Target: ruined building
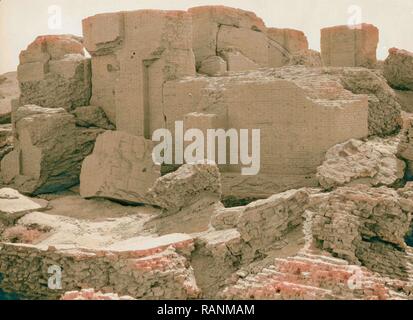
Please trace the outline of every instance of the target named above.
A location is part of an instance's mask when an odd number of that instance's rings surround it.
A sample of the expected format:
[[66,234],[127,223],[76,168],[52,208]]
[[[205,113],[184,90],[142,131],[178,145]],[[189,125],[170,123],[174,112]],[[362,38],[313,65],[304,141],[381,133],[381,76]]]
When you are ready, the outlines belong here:
[[[339,26],[321,30],[321,53],[309,49],[305,34],[299,30],[268,28],[253,12],[213,5],[181,11],[146,10],[101,14],[83,20],[83,38],[69,35],[40,36],[21,53],[17,76],[20,90],[1,91],[17,81],[10,75],[0,79],[0,123],[0,154],[0,288],[36,298],[91,299],[194,299],[198,298],[255,299],[409,299],[413,292],[413,250],[407,245],[412,242],[413,186],[409,181],[413,175],[413,117],[405,112],[413,109],[412,89],[413,53],[393,48],[384,63],[377,62],[378,29],[371,25]],[[179,130],[196,129],[205,132],[209,129],[260,129],[260,169],[257,175],[242,175],[242,164],[174,163],[167,165],[153,162],[154,132],[163,128],[177,134],[176,122],[183,123]],[[46,286],[50,264],[61,266],[64,272],[62,288],[53,291]]]

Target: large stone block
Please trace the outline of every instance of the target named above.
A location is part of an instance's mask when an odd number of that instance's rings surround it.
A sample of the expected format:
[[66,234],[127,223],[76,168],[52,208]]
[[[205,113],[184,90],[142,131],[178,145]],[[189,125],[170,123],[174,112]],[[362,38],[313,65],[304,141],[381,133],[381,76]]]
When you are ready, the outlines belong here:
[[338,76],[344,88],[356,94],[365,94],[368,96],[369,108],[368,124],[369,130],[369,135],[375,135],[383,137],[397,133],[400,129],[401,125],[401,107],[398,102],[394,92],[388,85],[383,77],[374,71],[363,68],[338,68],[327,71]]
[[4,158],[1,163],[1,173],[5,183],[12,184],[21,192],[34,194],[47,193],[63,190],[77,184],[79,180],[80,169],[82,161],[92,150],[97,135],[103,131],[99,129],[92,129],[76,128],[75,117],[62,109],[49,109],[36,106],[25,106],[18,109],[15,116],[15,128],[16,132],[15,149]]
[[142,137],[133,136],[123,132],[115,131],[108,131],[98,137],[93,154],[86,158],[82,166],[80,181],[80,193],[83,198],[107,198],[128,203],[147,203],[146,193],[160,176],[160,170],[159,166],[155,165],[152,158],[152,151],[153,145],[152,141],[146,140]]
[[394,186],[404,177],[406,164],[396,157],[399,140],[394,138],[386,139],[377,138],[366,142],[354,139],[339,145],[335,146],[329,150],[326,155],[326,159],[323,163],[317,170],[317,177],[322,187],[327,189],[348,184],[351,185],[361,183],[373,186],[380,186],[385,185],[390,186]]
[[279,67],[284,66],[290,64],[305,64],[300,62],[297,56],[299,55],[303,56],[312,54],[308,49],[308,43],[307,39],[305,35],[302,31],[290,29],[269,28],[267,32],[268,37],[268,41],[269,67]]
[[166,210],[167,213],[172,214],[189,207],[199,201],[205,206],[219,202],[221,197],[221,187],[220,174],[218,168],[215,164],[209,164],[188,164],[184,165],[174,172],[166,175],[158,179],[148,193],[149,202]]
[[84,48],[78,37],[67,35],[62,36],[45,36],[39,37],[22,52],[20,58],[20,64],[18,68],[18,77],[20,84],[21,93],[20,98],[20,105],[35,104],[47,108],[63,108],[67,110],[80,106],[89,104],[91,89],[90,76],[91,78],[90,65],[90,60],[84,56]]
[[93,55],[98,54],[103,51],[116,47],[123,39],[124,29],[123,20],[124,16],[123,13],[111,13],[107,14],[100,14],[83,20],[84,45],[88,51]]
[[401,50],[396,48],[391,48],[389,51],[389,55],[384,63],[384,76],[388,82],[391,86],[397,89],[404,90],[413,90],[413,53],[405,50]]
[[339,26],[321,29],[321,52],[324,66],[349,67],[363,67],[374,68],[377,62],[376,54],[379,38],[379,29],[370,24],[360,24],[362,25],[350,26]]

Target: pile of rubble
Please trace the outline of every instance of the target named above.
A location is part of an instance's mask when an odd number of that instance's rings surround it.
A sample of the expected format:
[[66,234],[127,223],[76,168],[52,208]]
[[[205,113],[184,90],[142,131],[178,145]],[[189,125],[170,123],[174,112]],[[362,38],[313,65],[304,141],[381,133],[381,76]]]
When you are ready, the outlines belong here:
[[[411,299],[413,287],[413,250],[408,246],[412,232],[413,192],[413,116],[412,53],[392,48],[382,68],[376,57],[379,30],[371,25],[331,27],[321,30],[321,53],[310,50],[304,33],[297,30],[269,28],[254,13],[220,6],[212,6],[180,11],[141,10],[97,15],[83,20],[84,38],[68,35],[39,37],[21,53],[17,76],[8,73],[0,79],[0,289],[27,297],[72,300],[186,299]],[[214,159],[180,165],[176,154],[174,163],[156,163],[152,154],[156,143],[150,139],[157,129],[164,128],[177,135],[175,124],[179,120],[187,130],[258,128],[261,132],[260,169],[256,176],[243,176],[240,165],[232,163],[215,165]],[[51,274],[60,278],[50,287]]]

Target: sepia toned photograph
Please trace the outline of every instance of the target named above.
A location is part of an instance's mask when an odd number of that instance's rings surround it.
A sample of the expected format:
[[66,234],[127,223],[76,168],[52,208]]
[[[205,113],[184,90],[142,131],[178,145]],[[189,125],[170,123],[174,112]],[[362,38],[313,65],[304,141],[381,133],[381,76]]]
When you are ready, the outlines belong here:
[[252,319],[264,319],[257,314],[277,300],[343,301],[368,300],[413,300],[413,2],[409,0],[274,0],[150,0],[0,0],[0,300],[107,300],[150,301],[151,319],[242,315]]

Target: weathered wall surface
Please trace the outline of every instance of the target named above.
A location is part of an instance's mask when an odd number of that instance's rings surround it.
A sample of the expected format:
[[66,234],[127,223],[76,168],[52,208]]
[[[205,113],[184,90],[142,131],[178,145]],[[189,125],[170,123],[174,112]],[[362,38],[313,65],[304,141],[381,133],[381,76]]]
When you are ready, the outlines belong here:
[[[331,80],[321,74],[315,74],[305,68],[299,70],[286,68],[277,72],[253,72],[217,78],[190,78],[166,83],[164,90],[164,114],[166,118],[166,127],[174,132],[174,121],[184,119],[186,113],[197,112],[217,115],[223,118],[225,129],[261,129],[261,168],[260,175],[279,175],[304,176],[315,172],[315,168],[321,164],[324,154],[329,148],[354,136],[367,137],[367,118],[368,114],[367,97],[354,95],[344,89],[337,80]],[[222,172],[239,172],[241,166],[226,166]],[[293,80],[297,73],[303,77],[298,80]],[[324,87],[318,86],[317,83],[323,83]]]
[[92,104],[102,106],[111,121],[116,124],[117,129],[131,134],[150,138],[152,131],[163,126],[162,107],[162,89],[164,81],[195,74],[195,63],[192,48],[192,27],[190,15],[183,11],[167,11],[144,10],[138,11],[99,15],[85,19],[83,25],[86,47],[92,56],[93,89]]

